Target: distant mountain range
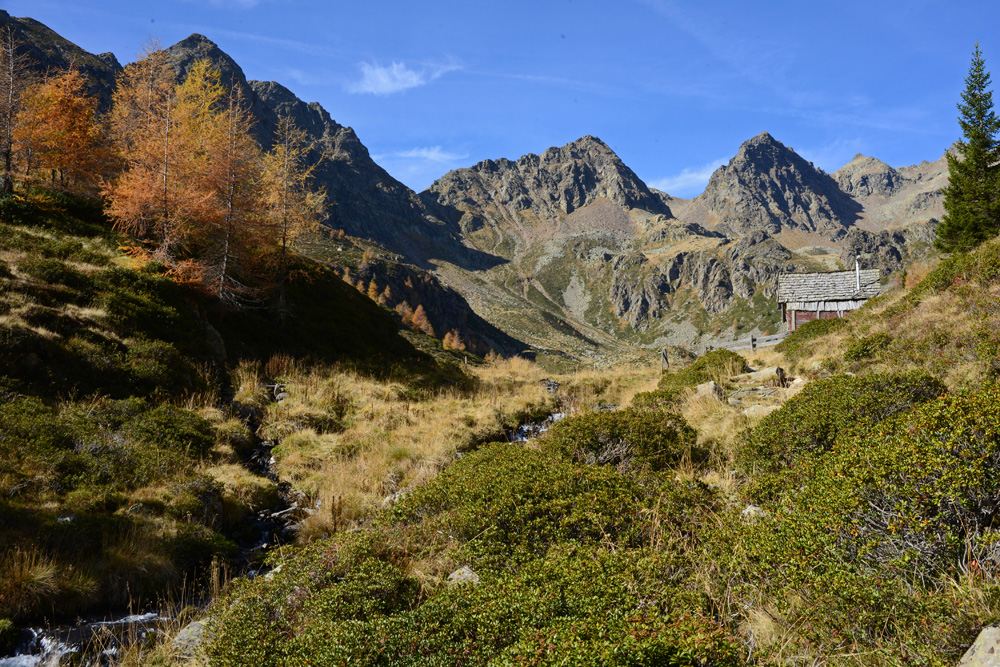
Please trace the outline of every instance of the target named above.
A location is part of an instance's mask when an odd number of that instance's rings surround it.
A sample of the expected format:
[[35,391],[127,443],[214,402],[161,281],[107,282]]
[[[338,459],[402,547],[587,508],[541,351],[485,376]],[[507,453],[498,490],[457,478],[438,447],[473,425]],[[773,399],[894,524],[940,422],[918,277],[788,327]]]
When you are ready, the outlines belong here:
[[[208,59],[249,101],[260,143],[268,146],[279,114],[289,114],[316,144],[317,179],[329,196],[328,226],[374,242],[399,255],[424,289],[438,292],[435,330],[442,334],[452,328],[506,354],[527,347],[581,358],[598,357],[627,346],[698,345],[779,327],[773,296],[779,272],[849,267],[860,253],[863,267],[879,267],[886,275],[927,252],[942,211],[941,187],[947,184],[946,159],[895,169],[877,159],[860,155],[832,174],[826,174],[766,132],[747,140],[728,163],[714,171],[704,192],[693,199],[679,199],[649,187],[600,139],[589,136],[536,155],[486,161],[447,173],[417,195],[378,166],[352,129],[338,124],[318,103],[305,103],[279,83],[247,80],[239,65],[204,36],[194,35],[166,49],[180,76],[198,59]],[[34,20],[13,18],[0,9],[0,27],[10,24],[40,68],[80,65],[106,106],[121,66],[113,54],[91,55]]]

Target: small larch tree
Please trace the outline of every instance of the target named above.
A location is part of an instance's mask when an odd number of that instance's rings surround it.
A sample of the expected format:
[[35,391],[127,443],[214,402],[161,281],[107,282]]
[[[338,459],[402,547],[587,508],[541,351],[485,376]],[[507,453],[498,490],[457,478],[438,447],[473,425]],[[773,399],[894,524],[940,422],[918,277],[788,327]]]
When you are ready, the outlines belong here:
[[184,157],[179,148],[176,108],[176,78],[162,50],[150,45],[139,60],[128,65],[118,78],[113,100],[110,127],[113,146],[123,164],[122,173],[105,187],[104,195],[108,202],[107,210],[117,229],[137,242],[136,250],[148,251],[155,257],[169,266],[174,263],[180,231],[188,205],[202,199],[191,183],[181,178],[179,167]]
[[279,321],[283,321],[286,315],[285,285],[288,279],[289,267],[289,252],[292,242],[302,233],[318,227],[323,220],[325,204],[325,192],[314,185],[313,173],[317,164],[316,160],[311,158],[311,145],[305,132],[297,126],[289,115],[283,115],[279,117],[274,137],[274,145],[264,158],[262,179],[267,206],[267,218],[277,242],[277,288]]
[[37,172],[41,177],[60,187],[86,191],[94,190],[111,163],[104,127],[98,116],[98,99],[87,91],[85,78],[77,69],[70,68],[51,75],[28,86],[24,93],[18,145],[22,147],[20,152],[26,178]]

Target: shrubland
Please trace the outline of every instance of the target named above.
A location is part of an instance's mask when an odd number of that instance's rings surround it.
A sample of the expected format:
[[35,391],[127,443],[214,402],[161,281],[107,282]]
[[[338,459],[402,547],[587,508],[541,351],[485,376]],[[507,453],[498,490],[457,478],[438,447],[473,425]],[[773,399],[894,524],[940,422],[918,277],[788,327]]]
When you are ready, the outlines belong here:
[[[723,401],[695,394],[693,387],[711,379],[731,392],[748,359],[716,351],[632,395],[628,407],[570,415],[533,444],[498,442],[475,447],[380,512],[360,532],[342,533],[273,555],[269,577],[238,582],[212,613],[216,633],[207,653],[211,664],[244,665],[244,654],[263,664],[730,664],[953,665],[980,629],[1000,618],[995,517],[1000,498],[997,478],[1000,393],[994,381],[990,295],[999,265],[989,244],[970,255],[950,257],[911,290],[897,288],[846,319],[805,325],[774,352],[758,352],[749,365],[784,365],[801,381],[776,396],[782,407],[762,418],[749,418]],[[450,584],[448,575],[466,566],[476,577]]]

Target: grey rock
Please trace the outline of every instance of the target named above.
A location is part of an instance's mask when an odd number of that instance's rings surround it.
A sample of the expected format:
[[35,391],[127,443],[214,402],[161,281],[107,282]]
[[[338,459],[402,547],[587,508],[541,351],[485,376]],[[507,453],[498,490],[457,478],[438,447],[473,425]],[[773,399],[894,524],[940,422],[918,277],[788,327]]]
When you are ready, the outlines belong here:
[[66,524],[70,524],[75,522],[77,518],[75,514],[71,513],[60,515],[57,519],[56,518],[57,523]]
[[756,505],[750,504],[741,513],[741,517],[747,521],[755,521],[760,518],[768,515],[768,512],[762,508]]
[[410,491],[404,490],[393,493],[382,500],[381,506],[384,508],[392,507],[412,492]]
[[190,623],[180,630],[170,643],[174,658],[189,660],[201,655],[203,646],[211,637],[208,622],[199,620]]
[[688,211],[690,219],[732,235],[740,236],[761,231],[773,235],[787,229],[815,232],[829,239],[839,238],[860,216],[861,206],[840,188],[836,181],[764,131],[744,143],[734,158],[713,173],[705,190],[695,201]]
[[1000,626],[993,625],[984,628],[958,663],[956,667],[1000,667]]
[[714,381],[709,381],[697,386],[695,396],[698,397],[710,397],[720,401],[725,400],[725,394],[721,387]]
[[741,414],[749,418],[754,419],[762,418],[781,408],[781,406],[773,405],[770,406],[754,405],[742,411]]
[[447,586],[454,586],[464,584],[478,585],[481,582],[479,576],[468,566],[463,566],[449,575],[447,579]]
[[750,398],[764,398],[772,396],[778,392],[777,388],[773,387],[759,386],[754,387],[745,387],[738,390],[731,394],[729,398],[734,398],[740,400]]
[[774,366],[735,376],[729,379],[735,382],[749,382],[766,383],[783,387],[787,385],[787,377],[783,368],[778,366]]

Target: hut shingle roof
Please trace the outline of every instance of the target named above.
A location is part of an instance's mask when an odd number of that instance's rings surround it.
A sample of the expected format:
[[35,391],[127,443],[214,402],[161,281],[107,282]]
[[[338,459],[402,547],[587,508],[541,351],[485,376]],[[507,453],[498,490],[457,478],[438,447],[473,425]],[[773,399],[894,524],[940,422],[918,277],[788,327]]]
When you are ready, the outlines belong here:
[[868,299],[878,295],[881,290],[879,269],[860,270],[860,279],[861,289],[857,290],[855,270],[834,272],[783,274],[779,276],[777,301],[781,303],[796,302],[808,302]]

